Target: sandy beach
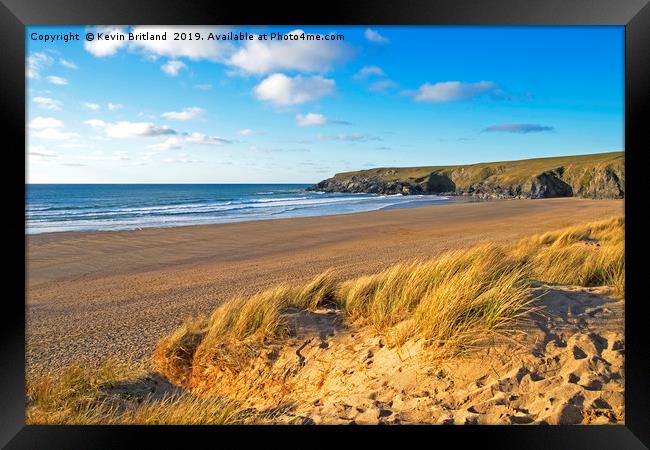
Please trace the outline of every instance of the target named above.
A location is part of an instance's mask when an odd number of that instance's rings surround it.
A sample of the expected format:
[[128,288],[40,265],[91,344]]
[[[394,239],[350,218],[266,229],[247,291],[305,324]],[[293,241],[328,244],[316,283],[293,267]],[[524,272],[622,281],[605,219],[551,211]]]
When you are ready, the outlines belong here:
[[512,241],[528,235],[623,214],[624,200],[561,199],[495,201],[388,210],[358,214],[118,232],[56,233],[27,236],[27,258],[28,270],[26,307],[28,372],[40,372],[57,369],[75,361],[98,361],[110,356],[139,359],[151,358],[157,339],[176,328],[189,316],[209,313],[220,303],[237,294],[249,294],[281,281],[303,281],[329,268],[334,268],[339,276],[347,278],[378,271],[398,261],[416,258],[429,258],[449,249],[464,248],[483,241]]

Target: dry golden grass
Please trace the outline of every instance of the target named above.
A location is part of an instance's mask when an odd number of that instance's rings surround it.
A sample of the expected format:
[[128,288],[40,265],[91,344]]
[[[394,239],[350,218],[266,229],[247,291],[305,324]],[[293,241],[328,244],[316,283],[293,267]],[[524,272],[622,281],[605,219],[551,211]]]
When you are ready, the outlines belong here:
[[236,371],[241,369],[247,360],[247,356],[254,350],[253,345],[262,343],[265,338],[279,338],[288,334],[289,330],[286,323],[282,319],[282,310],[289,307],[295,307],[303,309],[314,309],[326,303],[334,301],[336,285],[333,280],[331,270],[316,276],[311,282],[294,288],[285,282],[250,297],[238,297],[218,307],[209,319],[197,318],[189,320],[173,333],[160,341],[154,353],[154,366],[171,381],[181,386],[187,386],[193,366],[218,364]]
[[118,384],[127,383],[137,383],[148,374],[144,365],[136,365],[110,360],[98,367],[83,366],[79,364],[68,367],[56,376],[46,375],[28,383],[27,392],[28,407],[26,413],[26,423],[31,424],[224,424],[239,424],[253,420],[259,424],[264,418],[240,407],[238,403],[218,397],[198,398],[187,392],[177,393],[155,397],[146,397],[135,398],[127,392],[110,394],[110,389]]
[[531,268],[531,276],[540,281],[570,285],[595,286],[605,285],[612,286],[617,295],[624,296],[625,274],[624,218],[613,218],[612,219],[564,229],[559,231],[546,233],[522,240],[515,245],[512,251],[516,256],[527,261]]
[[[489,332],[502,328],[512,319],[516,318],[531,301],[526,275],[526,268],[520,261],[506,254],[502,247],[492,244],[487,244],[467,250],[450,252],[435,260],[396,265],[379,274],[342,283],[339,293],[340,305],[350,319],[372,326],[378,333],[387,334],[391,343],[398,344],[411,337],[424,338],[450,350],[452,346],[459,350]],[[396,330],[391,330],[392,326],[399,325]]]
[[332,273],[328,271],[315,277],[312,281],[304,285],[295,287],[285,283],[266,290],[250,297],[239,297],[217,308],[210,318],[207,324],[208,330],[204,340],[220,340],[228,338],[239,340],[244,340],[256,337],[268,337],[282,334],[287,331],[281,319],[281,309],[288,307],[297,307],[303,309],[313,309],[325,303],[334,301],[336,285],[332,278]]
[[165,374],[168,380],[177,385],[184,386],[187,384],[192,362],[196,349],[203,339],[207,331],[207,320],[200,318],[193,318],[188,320],[172,334],[163,338],[158,344],[153,356],[154,363],[158,370]]
[[[294,286],[286,282],[248,298],[236,298],[217,308],[209,320],[202,321],[199,327],[191,322],[159,343],[155,367],[172,380],[186,387],[192,367],[218,367],[236,372],[244,368],[250,356],[257,355],[256,348],[271,339],[282,339],[290,332],[282,311],[288,307],[313,309],[329,304],[340,308],[348,321],[371,327],[378,333],[387,336],[389,344],[399,344],[410,338],[423,339],[445,353],[461,351],[492,334],[507,331],[515,319],[526,313],[534,300],[531,295],[530,280],[585,286],[609,285],[617,295],[624,296],[624,218],[613,218],[608,220],[568,228],[531,237],[509,245],[486,244],[468,249],[449,252],[433,260],[397,264],[380,273],[336,283],[330,271],[319,275],[307,284]],[[166,354],[182,355],[175,364]],[[191,351],[184,350],[188,342],[192,343]]]
[[[609,285],[617,296],[625,296],[624,218],[613,218],[530,237],[509,245],[488,244],[447,253],[433,260],[397,264],[377,274],[337,283],[330,270],[301,285],[281,284],[250,297],[238,297],[218,307],[210,317],[189,320],[172,334],[160,340],[154,355],[154,368],[176,385],[192,389],[192,374],[211,366],[236,372],[243,369],[259,347],[271,340],[280,341],[292,332],[282,313],[289,307],[311,310],[327,305],[339,308],[347,320],[372,329],[388,338],[389,344],[398,345],[409,339],[423,339],[442,355],[463,351],[493,333],[503,333],[512,328],[515,320],[535,306],[530,287],[530,281],[588,286]],[[241,423],[253,420],[260,423],[264,418],[243,409],[235,402],[216,397],[198,398],[188,393],[134,403],[109,401],[103,396],[104,388],[120,380],[137,378],[147,371],[142,368],[108,362],[96,370],[74,365],[57,378],[45,377],[29,385],[27,423]]]

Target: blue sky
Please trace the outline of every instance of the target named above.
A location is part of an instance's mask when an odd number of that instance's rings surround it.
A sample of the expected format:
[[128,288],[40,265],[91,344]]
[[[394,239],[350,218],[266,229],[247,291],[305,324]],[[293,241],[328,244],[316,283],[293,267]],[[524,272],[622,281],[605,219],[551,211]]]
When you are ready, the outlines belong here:
[[[278,182],[313,183],[339,172],[373,167],[457,164],[624,150],[624,29],[620,27],[307,27],[29,27],[27,33],[27,178],[29,183],[235,183]],[[167,33],[167,41],[84,41],[85,33]],[[260,34],[276,32],[300,36],[298,29],[313,35],[343,34],[344,41],[258,40]],[[208,41],[208,33],[221,34],[231,31],[252,33],[254,41]],[[82,41],[46,42],[31,39],[31,34],[50,35],[79,32]],[[172,41],[173,32],[199,33],[203,40]]]

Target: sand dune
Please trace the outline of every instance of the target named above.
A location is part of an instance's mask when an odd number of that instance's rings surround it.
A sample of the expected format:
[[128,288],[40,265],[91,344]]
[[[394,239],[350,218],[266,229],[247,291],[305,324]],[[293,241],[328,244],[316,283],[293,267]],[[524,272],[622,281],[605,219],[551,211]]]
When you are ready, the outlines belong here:
[[[429,358],[431,354],[416,341],[400,349],[387,348],[380,340],[349,329],[338,329],[334,312],[322,311],[319,317],[303,317],[294,343],[274,356],[273,372],[282,377],[284,385],[290,380],[290,388],[273,394],[266,381],[259,398],[248,393],[249,403],[264,409],[264,403],[281,401],[275,421],[294,423],[348,423],[529,424],[622,423],[624,406],[623,361],[624,347],[623,324],[623,300],[607,297],[601,288],[562,288],[543,286],[538,289],[543,298],[544,315],[531,315],[524,334],[517,335],[514,342],[485,343],[485,347],[470,355],[442,361]],[[238,384],[224,384],[223,393],[232,395]],[[274,378],[264,371],[264,380]],[[260,367],[269,365],[260,360]]]
[[149,359],[159,337],[172,331],[191,315],[211,312],[215,306],[237,293],[249,294],[283,280],[303,281],[331,267],[350,277],[378,271],[398,261],[424,256],[431,257],[446,250],[465,247],[484,241],[511,241],[530,234],[622,214],[623,200],[599,201],[568,198],[564,199],[502,201],[416,208],[336,216],[107,233],[56,233],[28,237],[27,324],[27,367],[29,372],[41,372],[59,368],[75,361],[98,361],[110,356]]
[[[495,338],[469,354],[449,359],[432,358],[431,348],[423,348],[420,342],[410,342],[401,348],[389,348],[381,338],[365,330],[343,325],[339,311],[331,309],[311,311],[287,309],[286,316],[293,324],[294,338],[277,346],[270,345],[247,370],[236,375],[223,372],[201,391],[200,384],[193,392],[209,397],[214,395],[237,400],[263,418],[262,422],[298,424],[624,424],[624,300],[610,296],[608,288],[587,288],[540,285],[536,288],[540,310],[527,316],[513,339]],[[184,391],[153,372],[146,378],[111,388],[109,395],[128,393],[146,400]]]
[[[510,339],[501,338],[488,339],[470,353],[453,358],[434,358],[430,347],[424,348],[421,342],[410,342],[399,348],[391,348],[379,337],[367,330],[344,324],[340,311],[326,308],[313,311],[287,309],[284,314],[292,325],[293,338],[278,345],[269,345],[246,370],[235,375],[224,371],[201,390],[200,384],[193,390],[201,399],[224,398],[238,402],[244,422],[300,424],[624,424],[624,300],[612,295],[607,287],[590,288],[537,285],[534,294],[539,296],[538,309],[526,316]],[[132,402],[163,401],[171,395],[183,395],[185,391],[157,373],[152,372],[145,376],[113,384],[104,390],[104,400],[124,408],[134,408]]]

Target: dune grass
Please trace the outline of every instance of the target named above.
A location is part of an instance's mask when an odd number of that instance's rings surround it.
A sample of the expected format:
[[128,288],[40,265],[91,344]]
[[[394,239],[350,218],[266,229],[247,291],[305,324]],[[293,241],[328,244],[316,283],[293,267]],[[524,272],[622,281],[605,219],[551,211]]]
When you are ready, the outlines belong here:
[[524,239],[513,246],[512,254],[527,261],[531,269],[531,276],[540,281],[570,285],[589,286],[598,286],[605,285],[613,287],[615,295],[624,296],[625,280],[624,218],[613,218],[612,219],[568,228],[554,232],[550,232]]
[[520,264],[515,260],[507,257],[501,248],[495,245],[483,245],[467,250],[450,252],[435,260],[406,263],[395,265],[378,274],[359,278],[342,283],[338,292],[338,299],[341,307],[350,319],[365,322],[381,332],[401,321],[411,317],[416,310],[421,309],[423,301],[431,302],[436,292],[455,288],[454,299],[450,297],[448,303],[472,301],[491,285],[500,282],[499,277],[510,271],[515,271]]
[[[290,307],[312,310],[326,306],[338,308],[348,322],[371,329],[387,338],[389,345],[399,345],[409,339],[421,339],[442,355],[464,351],[491,334],[504,333],[513,328],[515,321],[534,307],[531,281],[586,286],[610,286],[615,295],[625,296],[624,218],[613,218],[608,220],[575,226],[526,238],[512,244],[486,244],[446,253],[434,259],[399,263],[377,274],[342,281],[330,270],[303,284],[283,283],[249,297],[237,297],[219,306],[210,317],[188,320],[173,333],[160,340],[154,354],[154,368],[174,384],[192,389],[192,375],[195,368],[215,367],[236,372],[242,370],[259,349],[271,340],[278,342],[292,334],[284,313]],[[264,420],[232,401],[217,397],[195,397],[188,393],[119,406],[102,396],[104,389],[119,380],[138,378],[145,369],[109,363],[97,369],[76,366],[66,369],[58,378],[46,377],[29,384],[27,421],[33,423],[242,423],[255,419],[258,423]]]
[[283,283],[249,297],[237,297],[217,308],[209,318],[194,318],[187,321],[172,334],[164,338],[158,343],[154,356],[155,367],[171,381],[181,386],[186,386],[193,366],[200,361],[205,365],[216,364],[238,371],[254,349],[250,344],[259,343],[268,338],[279,338],[288,335],[290,331],[282,316],[282,310],[289,307],[304,309],[313,309],[334,301],[336,287],[331,270],[318,275],[308,283],[296,287]]
[[76,364],[68,367],[56,375],[48,374],[28,382],[27,389],[28,407],[26,413],[26,424],[188,424],[233,424],[246,423],[253,420],[258,423],[264,418],[242,407],[236,402],[218,397],[198,398],[185,391],[156,398],[152,397],[134,398],[127,393],[121,394],[109,394],[110,388],[121,383],[136,382],[147,375],[146,366],[108,360],[98,367]]
[[[289,307],[312,310],[328,304],[341,309],[348,321],[373,328],[375,332],[389,338],[389,344],[399,344],[409,338],[423,338],[447,351],[459,351],[506,325],[521,314],[532,299],[526,276],[528,272],[521,260],[508,255],[500,245],[488,244],[465,250],[451,252],[435,260],[397,264],[380,273],[343,282],[336,282],[331,270],[319,275],[305,285],[295,286],[281,284],[249,297],[236,298],[218,307],[210,318],[189,321],[174,333],[158,343],[154,358],[155,367],[174,383],[189,387],[192,370],[197,373],[208,367],[218,366],[222,370],[237,372],[244,369],[251,358],[257,354],[257,349],[270,339],[282,339],[291,333],[283,313]],[[400,323],[398,334],[391,328]]]
[[[347,321],[372,328],[376,333],[388,337],[389,345],[398,345],[411,338],[424,340],[446,354],[462,351],[492,333],[502,333],[531,308],[534,300],[530,285],[531,281],[587,286],[610,285],[616,295],[624,295],[624,218],[611,219],[541,234],[507,245],[487,244],[446,253],[435,259],[399,263],[377,274],[337,282],[331,270],[302,285],[281,284],[247,298],[241,296],[218,307],[209,319],[200,322],[200,331],[187,325],[159,343],[156,353],[156,368],[177,383],[186,386],[192,366],[216,366],[234,371],[242,370],[258,348],[270,339],[282,339],[290,333],[282,312],[288,307],[314,309],[329,304],[340,309]],[[181,351],[182,357],[171,360],[166,354],[179,355],[178,348],[183,348],[188,342],[193,344],[191,351]]]

